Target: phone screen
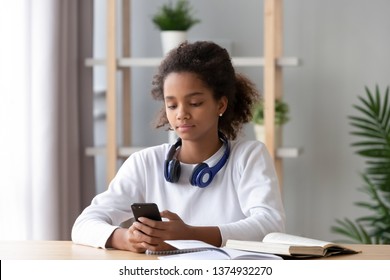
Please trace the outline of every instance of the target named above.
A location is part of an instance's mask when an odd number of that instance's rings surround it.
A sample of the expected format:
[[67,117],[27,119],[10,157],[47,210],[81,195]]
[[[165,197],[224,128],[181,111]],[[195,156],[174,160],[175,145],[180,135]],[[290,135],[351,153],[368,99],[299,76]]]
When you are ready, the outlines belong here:
[[137,222],[139,217],[143,217],[158,221],[162,221],[160,214],[157,204],[153,203],[135,203],[131,205],[131,206],[134,216],[134,217]]

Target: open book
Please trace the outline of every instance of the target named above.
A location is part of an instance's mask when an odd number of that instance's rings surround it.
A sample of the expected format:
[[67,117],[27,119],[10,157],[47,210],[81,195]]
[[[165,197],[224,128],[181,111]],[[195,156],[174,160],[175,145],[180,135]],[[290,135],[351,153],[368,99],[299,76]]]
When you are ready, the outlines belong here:
[[265,253],[251,252],[227,248],[220,248],[204,242],[196,240],[169,240],[165,242],[178,249],[175,250],[165,251],[148,251],[145,253],[150,254],[159,255],[158,259],[167,259],[196,260],[194,259],[203,260],[252,260],[250,259],[275,260],[282,259],[281,257],[276,255]]
[[348,248],[339,244],[298,236],[282,233],[274,232],[265,236],[262,242],[254,241],[228,240],[226,246],[228,248],[257,252],[274,254],[283,256],[300,258],[309,257],[322,257],[337,254],[348,254],[359,253],[359,252]]

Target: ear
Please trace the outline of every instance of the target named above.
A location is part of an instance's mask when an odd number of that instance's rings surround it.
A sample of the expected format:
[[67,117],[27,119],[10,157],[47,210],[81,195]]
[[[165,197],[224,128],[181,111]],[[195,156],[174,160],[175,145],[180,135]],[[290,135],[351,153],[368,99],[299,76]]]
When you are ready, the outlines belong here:
[[228,104],[228,100],[226,96],[224,96],[220,98],[218,102],[218,114],[223,114],[226,110]]

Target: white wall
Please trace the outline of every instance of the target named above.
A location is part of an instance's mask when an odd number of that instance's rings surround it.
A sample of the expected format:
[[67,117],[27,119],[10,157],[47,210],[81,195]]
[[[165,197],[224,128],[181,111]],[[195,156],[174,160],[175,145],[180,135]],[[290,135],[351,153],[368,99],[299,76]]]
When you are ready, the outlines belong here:
[[[284,198],[288,221],[287,226],[288,232],[324,239],[332,240],[341,237],[330,233],[330,227],[335,224],[335,219],[344,217],[355,218],[363,213],[361,209],[353,205],[355,201],[368,198],[357,190],[363,184],[357,172],[364,170],[362,160],[354,154],[350,144],[355,139],[349,135],[350,127],[346,116],[353,112],[352,104],[357,102],[357,95],[363,95],[365,84],[371,88],[377,84],[384,89],[389,83],[390,61],[389,42],[390,19],[388,15],[390,8],[390,0],[326,0],[284,0],[284,56],[298,56],[302,61],[302,66],[285,68],[284,73],[284,98],[290,104],[291,120],[284,128],[284,142],[286,146],[298,146],[304,149],[303,155],[296,159],[285,159],[284,164]],[[203,21],[189,31],[189,40],[212,39],[221,42],[231,42],[231,56],[261,56],[263,51],[262,20],[263,0],[197,0],[191,2],[198,16]],[[151,79],[155,70],[151,68],[133,69],[133,109],[134,145],[155,145],[167,140],[166,135],[163,131],[154,130],[150,125],[160,104],[154,102],[150,96]],[[132,0],[132,48],[134,56],[161,56],[161,47],[158,30],[152,25],[150,17],[165,0],[152,1]],[[246,73],[262,90],[262,68],[241,68],[237,71]],[[96,44],[98,54],[104,54],[104,38],[101,34],[103,30],[98,31],[101,42]],[[104,164],[100,164],[99,189],[104,189]],[[100,85],[104,84],[104,74],[97,73],[96,79]],[[100,142],[104,139],[103,129],[99,123],[100,130],[96,134]],[[245,129],[247,138],[253,138],[253,133],[250,126]],[[104,8],[103,0],[95,0],[97,7]]]
[[364,185],[358,174],[364,167],[362,159],[356,155],[350,144],[357,139],[350,135],[351,127],[348,123],[347,115],[355,113],[351,105],[357,103],[357,95],[364,95],[364,85],[374,89],[376,83],[383,89],[389,85],[390,59],[388,30],[390,30],[390,19],[387,14],[390,9],[390,2],[385,0],[374,0],[370,1],[358,0],[331,1],[295,0],[285,2],[285,54],[301,57],[303,61],[302,67],[286,71],[285,80],[285,99],[291,104],[292,120],[286,127],[284,140],[287,145],[302,145],[305,150],[304,156],[296,160],[285,161],[285,199],[289,217],[288,226],[292,231],[328,239],[334,237],[329,231],[330,225],[334,225],[335,218],[362,216],[362,209],[353,205],[355,201],[369,197],[356,190]]

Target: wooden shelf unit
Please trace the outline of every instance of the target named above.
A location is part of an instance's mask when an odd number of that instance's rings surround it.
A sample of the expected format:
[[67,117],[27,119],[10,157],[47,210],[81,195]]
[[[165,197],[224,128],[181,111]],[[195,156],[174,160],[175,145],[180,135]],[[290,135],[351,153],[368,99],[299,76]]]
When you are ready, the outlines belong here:
[[[301,148],[289,147],[281,147],[276,149],[276,157],[283,159],[284,158],[294,158],[299,156],[303,151]],[[126,158],[135,152],[143,149],[147,147],[124,146],[123,146],[122,147],[118,147],[117,153],[119,158]],[[84,153],[88,156],[102,156],[106,155],[106,148],[105,146],[102,146],[98,147],[87,147]]]
[[[131,127],[130,123],[131,115],[130,109],[131,103],[130,87],[131,83],[131,67],[157,67],[161,61],[162,57],[139,58],[131,57],[130,42],[130,18],[131,0],[120,0],[122,13],[122,57],[117,55],[117,12],[116,1],[107,0],[107,54],[106,59],[90,58],[85,59],[85,66],[90,67],[104,65],[107,70],[107,89],[106,93],[107,105],[107,130],[106,147],[89,147],[85,152],[90,156],[105,155],[107,160],[106,169],[107,182],[111,181],[117,171],[117,158],[126,157],[143,147],[131,147]],[[282,159],[288,157],[298,157],[302,152],[302,148],[295,148],[275,147],[275,128],[274,121],[275,115],[274,111],[276,99],[282,99],[282,68],[288,66],[296,66],[300,63],[297,57],[282,57],[283,17],[282,12],[283,0],[264,0],[264,57],[232,57],[233,66],[258,67],[264,67],[263,86],[263,94],[265,105],[265,126],[266,136],[265,143],[275,163],[281,187],[283,183]],[[123,71],[122,90],[123,106],[122,111],[123,125],[122,130],[124,147],[119,147],[117,143],[118,130],[116,117],[117,107],[116,97],[117,85],[116,77],[117,71]]]
[[[162,57],[151,57],[147,58],[143,57],[121,57],[123,58],[118,58],[116,63],[118,67],[122,68],[131,67],[157,67],[160,63],[162,61]],[[264,57],[232,57],[232,62],[234,66],[239,67],[259,67],[264,66],[265,62]],[[295,57],[282,57],[276,59],[276,64],[281,67],[292,66],[298,66],[300,63],[299,59]],[[103,66],[107,63],[105,59],[86,58],[85,63],[85,67]]]

